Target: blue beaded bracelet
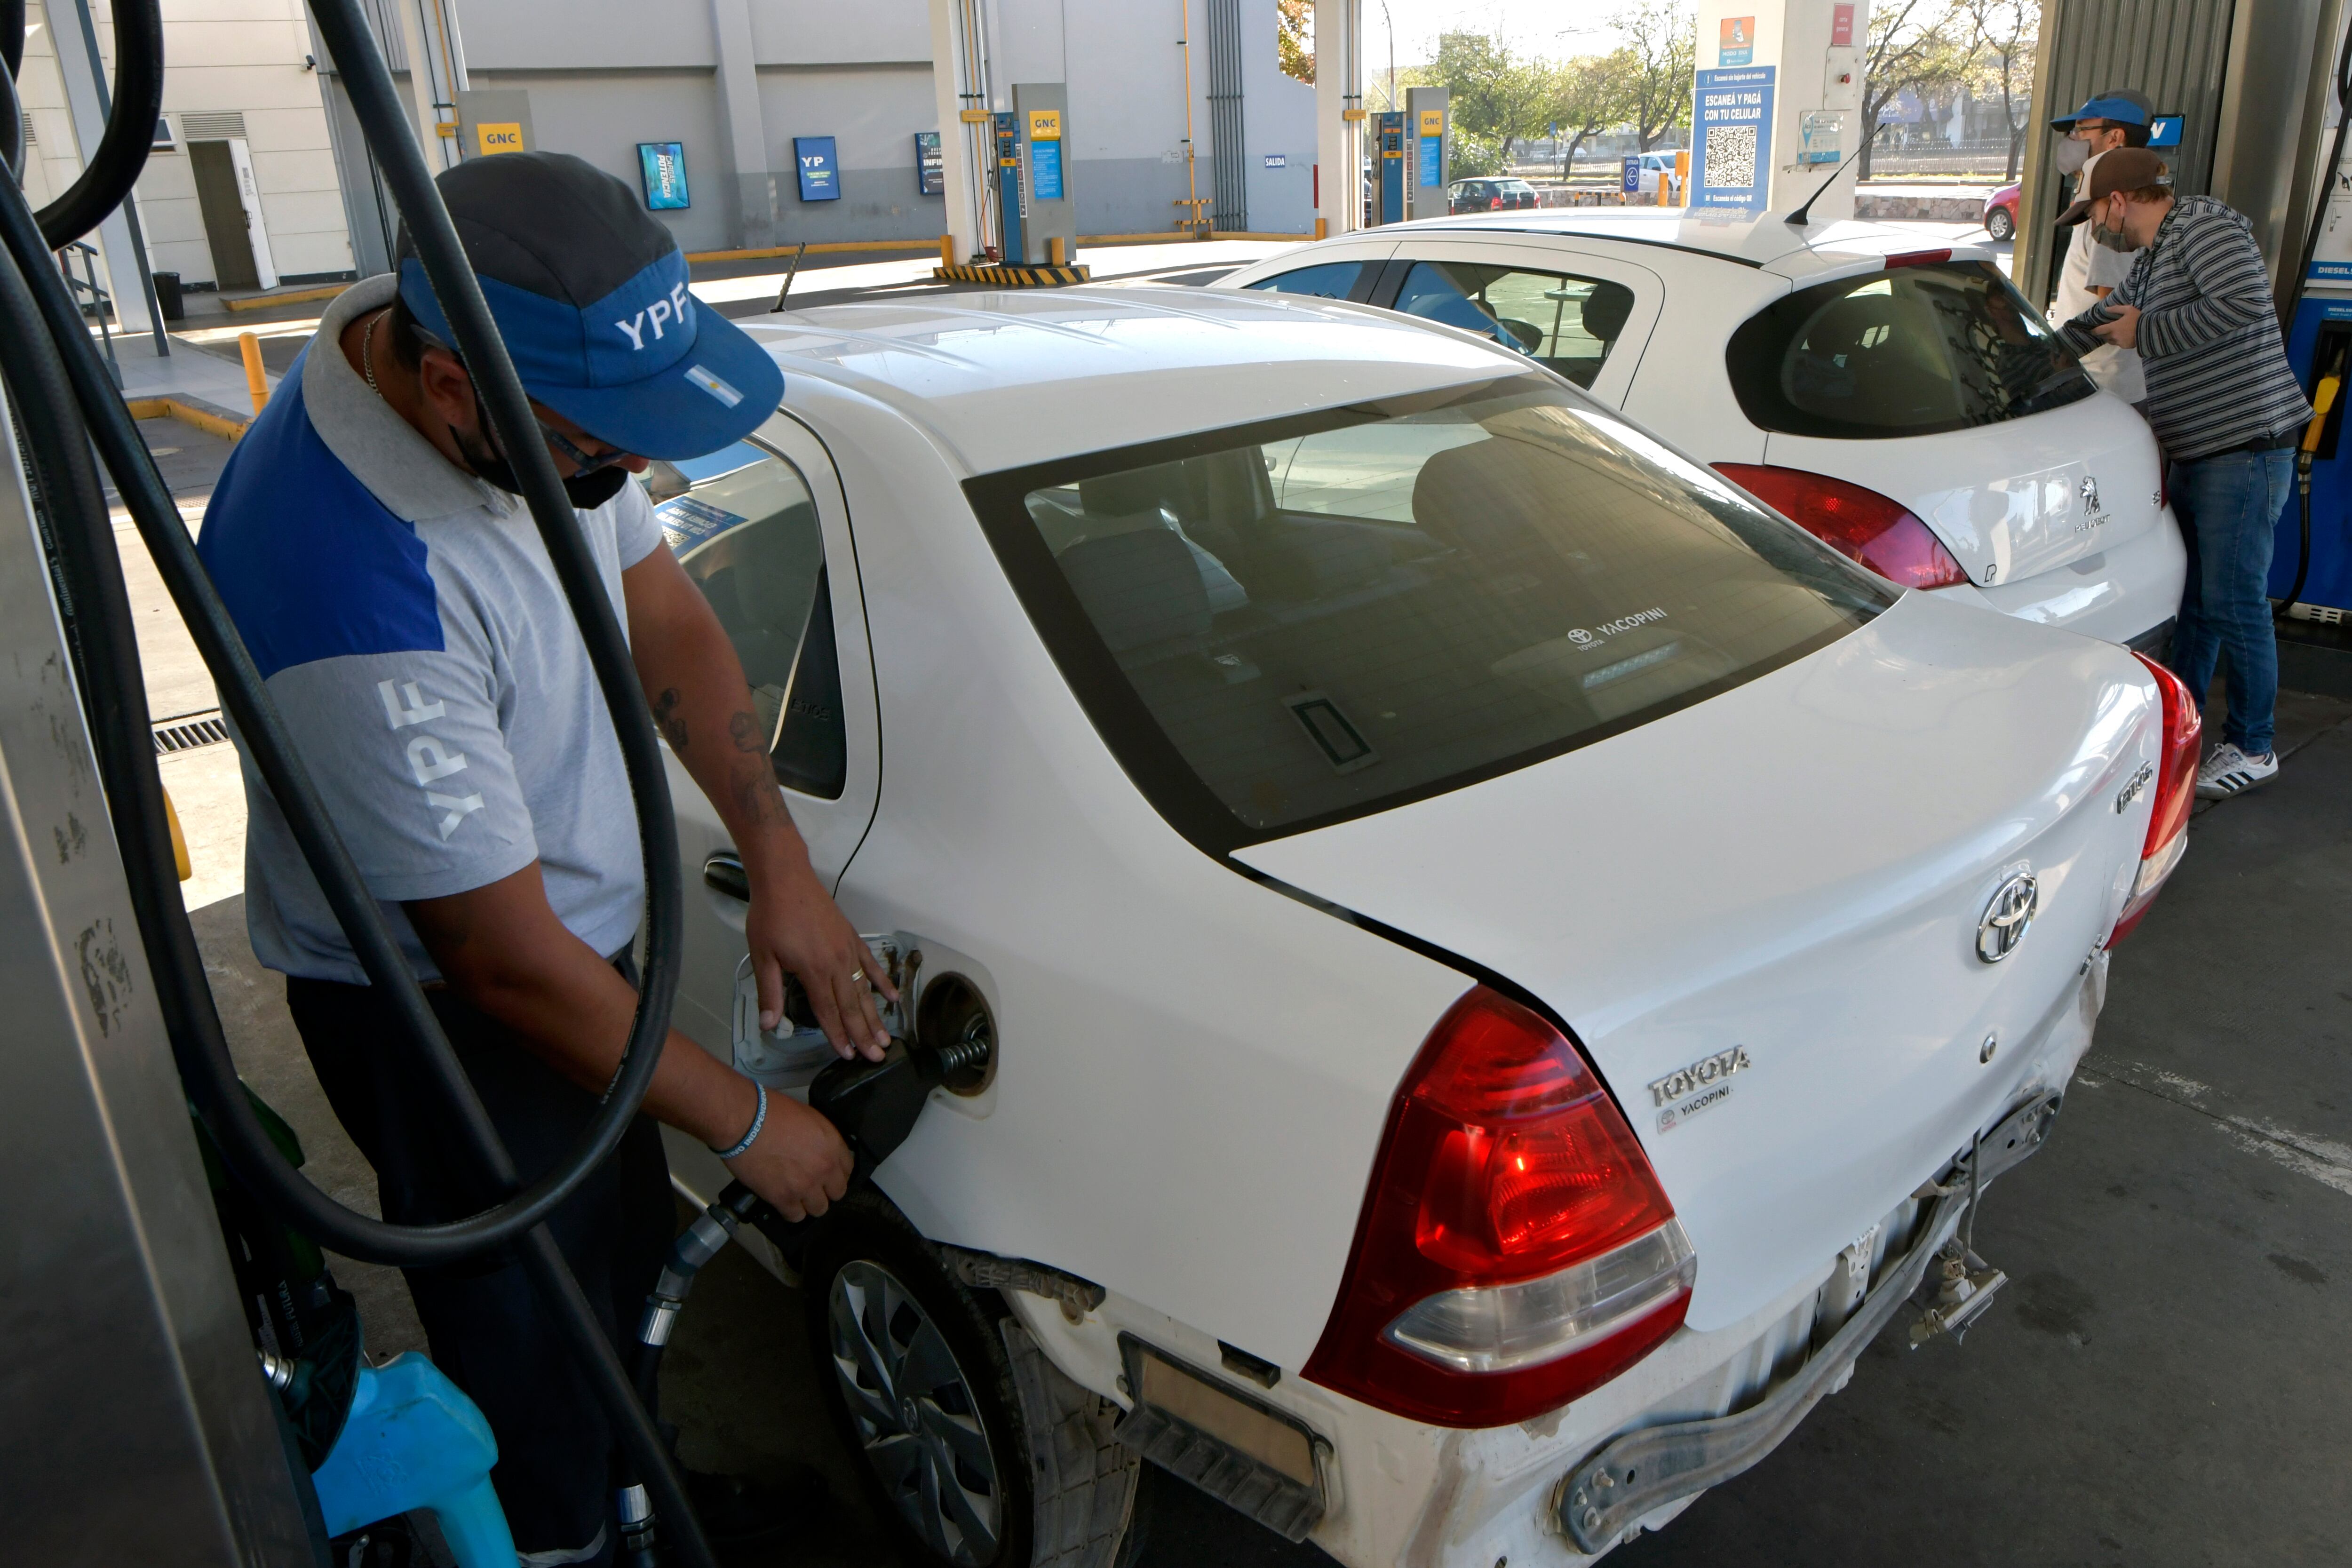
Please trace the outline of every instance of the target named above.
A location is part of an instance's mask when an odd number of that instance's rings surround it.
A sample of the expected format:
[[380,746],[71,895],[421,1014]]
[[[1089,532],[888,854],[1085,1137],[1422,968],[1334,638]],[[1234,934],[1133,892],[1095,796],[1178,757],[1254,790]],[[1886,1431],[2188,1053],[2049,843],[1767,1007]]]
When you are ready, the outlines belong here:
[[712,1152],[722,1160],[729,1160],[740,1156],[751,1148],[763,1129],[768,1110],[768,1095],[765,1086],[755,1082],[755,1089],[757,1096],[755,1113],[749,1128],[740,1142],[725,1150],[713,1147]]

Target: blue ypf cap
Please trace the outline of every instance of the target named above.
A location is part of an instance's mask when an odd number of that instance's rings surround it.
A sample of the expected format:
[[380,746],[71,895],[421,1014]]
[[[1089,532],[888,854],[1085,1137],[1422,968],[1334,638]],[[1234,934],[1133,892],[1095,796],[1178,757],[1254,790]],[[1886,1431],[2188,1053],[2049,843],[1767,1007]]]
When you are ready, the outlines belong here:
[[[772,359],[732,322],[692,298],[686,260],[670,235],[623,182],[569,154],[531,151],[472,159],[439,175],[437,184],[520,380],[530,395],[608,444],[646,458],[681,460],[738,441],[774,414],[782,395],[783,376]],[[399,246],[399,290],[420,326],[446,344],[456,342],[404,225]]]
[[2122,124],[2147,126],[2151,116],[2147,106],[2129,98],[2109,94],[2092,98],[2072,114],[2053,120],[2050,125],[2063,132],[2070,130],[2081,119],[2098,119]]

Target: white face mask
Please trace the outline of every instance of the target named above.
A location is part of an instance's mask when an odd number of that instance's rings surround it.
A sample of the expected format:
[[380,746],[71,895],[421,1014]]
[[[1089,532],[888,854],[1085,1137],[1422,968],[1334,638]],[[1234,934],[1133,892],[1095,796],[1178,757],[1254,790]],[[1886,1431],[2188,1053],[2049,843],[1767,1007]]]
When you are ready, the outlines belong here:
[[2070,135],[2057,144],[2055,151],[2056,166],[2062,174],[2070,176],[2080,173],[2091,156],[2090,150],[2087,143]]

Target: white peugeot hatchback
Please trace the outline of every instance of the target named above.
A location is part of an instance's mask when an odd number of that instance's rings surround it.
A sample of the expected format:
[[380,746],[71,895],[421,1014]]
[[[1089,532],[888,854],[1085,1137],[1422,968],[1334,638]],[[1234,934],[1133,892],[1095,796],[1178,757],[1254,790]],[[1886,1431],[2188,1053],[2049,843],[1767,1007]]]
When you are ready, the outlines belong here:
[[[822,309],[752,328],[785,367],[787,405],[748,443],[668,477],[667,536],[740,649],[795,817],[851,918],[888,938],[913,1028],[966,1058],[867,1189],[821,1221],[800,1270],[810,1334],[843,1432],[913,1543],[950,1563],[1108,1565],[1129,1531],[1141,1457],[1347,1564],[1585,1562],[1767,1454],[1914,1297],[1927,1326],[1962,1327],[1999,1279],[1955,1231],[1981,1184],[2037,1146],[2092,1036],[2113,942],[2147,905],[2184,846],[2196,718],[2179,684],[2113,645],[1890,587],[1522,355],[1380,311],[1282,297],[1177,289],[1076,291]],[[802,1034],[763,1035],[744,999],[742,874],[719,824],[681,773],[673,787],[693,890],[679,1027],[769,1083],[803,1086],[828,1055]],[[679,1181],[707,1201],[727,1178],[705,1150],[672,1144]]]
[[1990,251],[1964,245],[1922,249],[1919,235],[1861,222],[1794,227],[1776,217],[1733,222],[1654,210],[1561,209],[1392,226],[1287,251],[1231,275],[1219,285],[1358,300],[1489,337],[1570,377],[1889,580],[2161,654],[2181,598],[2186,553],[2165,495],[2159,451],[2143,418],[2118,399],[2099,392],[2000,272]]

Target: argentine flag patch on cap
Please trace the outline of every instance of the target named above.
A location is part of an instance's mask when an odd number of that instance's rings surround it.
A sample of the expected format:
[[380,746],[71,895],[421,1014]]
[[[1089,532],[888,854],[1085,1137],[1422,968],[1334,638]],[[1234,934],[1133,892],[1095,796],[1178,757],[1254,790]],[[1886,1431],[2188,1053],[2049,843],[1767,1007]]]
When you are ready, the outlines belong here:
[[742,401],[742,395],[734,387],[698,363],[686,367],[684,378],[731,409]]

